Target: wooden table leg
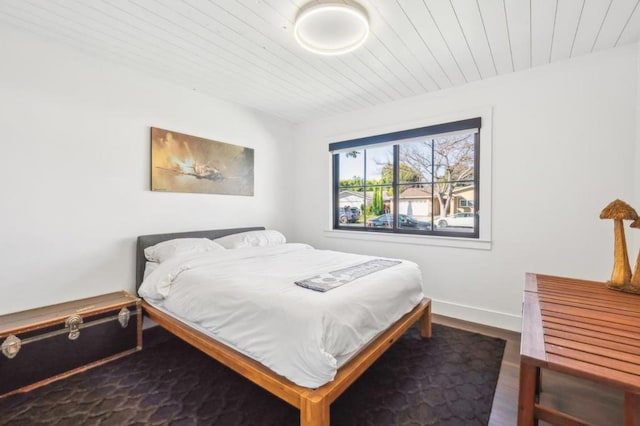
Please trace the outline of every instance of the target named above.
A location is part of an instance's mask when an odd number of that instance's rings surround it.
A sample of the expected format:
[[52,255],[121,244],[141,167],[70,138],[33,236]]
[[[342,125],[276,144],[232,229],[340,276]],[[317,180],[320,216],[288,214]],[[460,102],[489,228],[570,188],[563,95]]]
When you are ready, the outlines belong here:
[[639,395],[629,392],[625,392],[624,405],[624,417],[623,422],[624,426],[636,426],[640,425],[640,416],[637,411],[638,411],[638,405]]
[[530,426],[535,424],[535,417],[534,408],[536,396],[536,383],[539,372],[539,368],[533,365],[525,363],[521,361],[520,366],[519,394],[518,407],[518,426]]

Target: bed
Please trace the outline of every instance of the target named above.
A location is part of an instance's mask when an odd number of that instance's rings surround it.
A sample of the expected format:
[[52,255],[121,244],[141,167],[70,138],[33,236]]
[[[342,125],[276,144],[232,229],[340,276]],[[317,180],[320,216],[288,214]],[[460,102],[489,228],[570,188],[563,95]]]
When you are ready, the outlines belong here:
[[[172,333],[300,410],[300,425],[329,425],[330,404],[374,362],[389,347],[412,325],[419,321],[421,336],[431,337],[431,306],[429,298],[422,298],[406,313],[387,328],[380,332],[362,348],[339,367],[332,380],[317,387],[302,386],[287,378],[247,355],[246,351],[230,346],[224,339],[214,338],[211,334],[184,318],[178,318],[167,310],[165,306],[160,306],[151,299],[143,301],[143,307],[147,315],[158,324]],[[180,233],[138,236],[136,265],[137,289],[143,280],[146,261],[144,250],[161,242],[181,238],[207,238],[212,240],[249,231],[262,231],[264,227],[254,227]],[[309,289],[296,290],[306,297],[314,291]],[[306,256],[305,247],[290,246]],[[338,291],[333,289],[329,293]]]

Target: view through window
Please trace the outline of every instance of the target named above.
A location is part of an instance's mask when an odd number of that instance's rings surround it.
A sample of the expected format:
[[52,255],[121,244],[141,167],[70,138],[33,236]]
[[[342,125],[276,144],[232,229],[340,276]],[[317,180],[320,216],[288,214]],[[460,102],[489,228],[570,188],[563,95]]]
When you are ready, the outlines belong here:
[[478,238],[479,184],[479,139],[480,118],[476,118],[432,126],[330,144],[330,149],[333,154],[334,228],[359,231],[402,233]]

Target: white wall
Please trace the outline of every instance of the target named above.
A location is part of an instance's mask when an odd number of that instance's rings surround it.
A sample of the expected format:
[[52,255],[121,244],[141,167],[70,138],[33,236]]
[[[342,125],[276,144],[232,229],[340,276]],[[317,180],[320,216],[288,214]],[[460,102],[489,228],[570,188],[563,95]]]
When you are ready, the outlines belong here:
[[[601,209],[614,198],[632,200],[639,175],[634,158],[637,141],[635,131],[637,99],[637,47],[629,46],[536,69],[495,78],[350,114],[298,126],[295,151],[298,168],[297,190],[298,222],[294,238],[325,248],[407,258],[418,263],[423,270],[425,294],[434,299],[434,312],[507,328],[519,329],[524,274],[528,271],[606,281],[611,273],[613,253],[613,224],[598,218]],[[329,238],[331,211],[330,183],[331,173],[327,144],[332,136],[409,123],[445,114],[454,114],[472,108],[493,108],[492,133],[492,250],[479,250]],[[309,162],[308,158],[325,160]]]
[[[633,180],[634,188],[634,197],[632,205],[640,214],[640,167],[637,165],[640,165],[640,85],[639,83],[637,89],[636,114],[636,135],[635,139],[636,143],[634,161],[634,176]],[[631,230],[631,235],[628,240],[629,248],[629,256],[631,264],[631,269],[635,268],[636,261],[640,255],[640,230],[634,229],[636,230]],[[636,44],[638,59],[640,65],[640,43]],[[640,67],[638,67],[637,74],[638,82],[640,82]]]
[[[294,131],[290,124],[235,105],[203,96],[196,92],[167,84],[18,31],[0,27],[0,146],[2,151],[0,171],[0,253],[2,276],[0,283],[0,314],[122,289],[134,290],[134,248],[136,235],[190,230],[262,225],[287,231],[289,222],[282,205],[291,205],[286,173]],[[201,194],[150,192],[150,126],[160,127],[255,149],[255,197]]]

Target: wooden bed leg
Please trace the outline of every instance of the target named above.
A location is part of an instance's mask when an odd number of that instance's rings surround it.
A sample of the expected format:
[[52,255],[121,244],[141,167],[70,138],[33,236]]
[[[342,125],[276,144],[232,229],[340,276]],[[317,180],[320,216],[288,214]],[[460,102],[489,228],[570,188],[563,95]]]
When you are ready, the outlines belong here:
[[300,426],[330,426],[330,406],[326,398],[318,395],[311,394],[302,397],[300,409]]
[[432,326],[431,303],[430,299],[427,303],[427,306],[424,311],[420,318],[420,333],[423,338],[431,338],[432,334]]

